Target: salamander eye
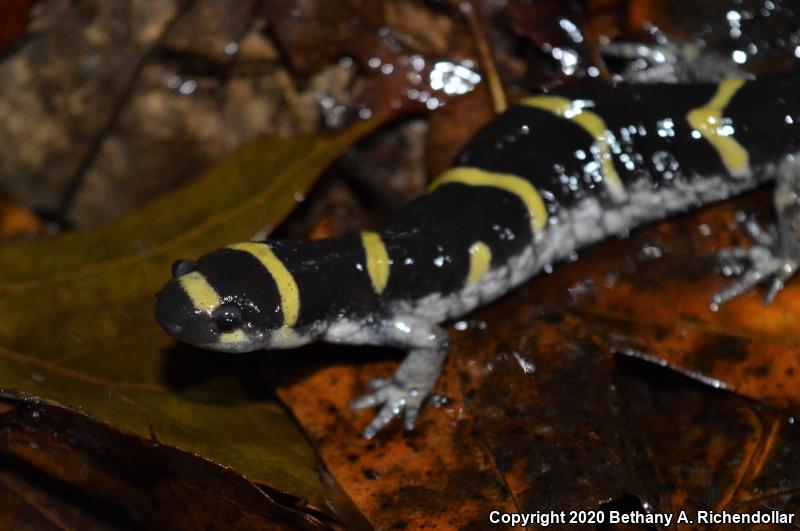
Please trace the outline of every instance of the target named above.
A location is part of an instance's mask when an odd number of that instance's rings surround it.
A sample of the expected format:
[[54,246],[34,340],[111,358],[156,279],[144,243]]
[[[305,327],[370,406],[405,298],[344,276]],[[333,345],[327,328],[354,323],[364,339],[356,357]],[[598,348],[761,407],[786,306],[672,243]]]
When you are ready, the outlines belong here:
[[238,307],[232,304],[223,304],[216,309],[213,317],[218,328],[222,332],[227,332],[237,329],[241,324],[241,312]]
[[176,278],[191,272],[195,270],[197,265],[195,261],[189,260],[176,260],[172,265],[172,274],[173,278]]

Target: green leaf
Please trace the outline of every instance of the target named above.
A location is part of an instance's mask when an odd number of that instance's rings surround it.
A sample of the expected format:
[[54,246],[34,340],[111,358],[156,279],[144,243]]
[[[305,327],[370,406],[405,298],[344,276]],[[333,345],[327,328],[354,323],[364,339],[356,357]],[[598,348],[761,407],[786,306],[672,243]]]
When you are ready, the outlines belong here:
[[249,397],[238,380],[221,376],[187,388],[170,383],[169,373],[192,370],[192,356],[175,359],[175,344],[152,319],[154,295],[168,278],[170,265],[175,259],[195,257],[231,242],[249,239],[260,229],[274,227],[297,205],[297,194],[305,195],[322,171],[356,141],[375,129],[377,121],[360,123],[333,136],[311,135],[288,139],[261,136],[230,155],[196,181],[133,214],[96,229],[0,247],[0,385],[10,397],[18,391],[74,407],[125,432],[148,438],[154,433],[160,443],[187,450],[239,471],[250,479],[302,497],[321,509],[325,503],[325,490],[316,474],[316,456],[284,410],[274,401]]

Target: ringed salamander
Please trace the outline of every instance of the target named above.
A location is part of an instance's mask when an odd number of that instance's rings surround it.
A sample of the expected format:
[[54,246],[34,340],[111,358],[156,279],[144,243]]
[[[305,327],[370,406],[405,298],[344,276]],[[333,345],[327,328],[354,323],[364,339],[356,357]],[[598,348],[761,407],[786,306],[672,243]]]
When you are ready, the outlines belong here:
[[800,77],[747,81],[732,77],[716,84],[604,85],[524,98],[480,131],[451,168],[435,180],[428,191],[382,227],[347,236],[313,241],[275,240],[235,243],[194,260],[178,260],[173,266],[173,277],[158,294],[154,314],[165,331],[179,340],[212,350],[231,352],[293,348],[319,340],[342,344],[393,346],[409,352],[392,378],[371,382],[371,393],[352,402],[355,408],[382,406],[362,434],[369,439],[401,413],[406,429],[412,429],[422,406],[435,384],[448,351],[449,337],[439,323],[458,317],[503,295],[541,270],[582,247],[655,220],[724,199],[775,179],[776,227],[764,231],[752,220],[745,227],[756,242],[752,248],[723,250],[722,258],[750,261],[750,268],[735,283],[710,298],[716,306],[769,279],[768,303],[797,269],[800,255]]

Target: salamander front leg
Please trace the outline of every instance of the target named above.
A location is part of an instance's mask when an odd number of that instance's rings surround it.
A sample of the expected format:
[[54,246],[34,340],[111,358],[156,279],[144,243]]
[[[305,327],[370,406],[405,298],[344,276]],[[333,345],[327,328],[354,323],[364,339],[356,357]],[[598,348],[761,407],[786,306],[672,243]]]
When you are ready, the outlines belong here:
[[[758,284],[771,279],[771,284],[765,296],[765,304],[771,303],[785,284],[796,272],[800,264],[800,167],[796,162],[784,165],[778,177],[774,194],[774,201],[777,219],[777,224],[766,229],[762,228],[753,217],[747,217],[743,224],[745,229],[756,244],[748,248],[733,248],[720,251],[718,255],[722,263],[723,272],[742,275],[737,281],[714,295],[711,299],[712,306],[717,306],[747,291]],[[744,269],[740,263],[746,263],[750,266]]]
[[421,407],[433,388],[439,376],[449,348],[449,335],[436,324],[415,318],[396,318],[379,324],[377,336],[383,339],[378,343],[408,349],[408,354],[392,378],[374,380],[369,384],[373,392],[350,403],[352,408],[359,409],[382,405],[380,411],[366,427],[362,433],[365,438],[370,439],[395,418],[403,414],[405,430],[413,429]]

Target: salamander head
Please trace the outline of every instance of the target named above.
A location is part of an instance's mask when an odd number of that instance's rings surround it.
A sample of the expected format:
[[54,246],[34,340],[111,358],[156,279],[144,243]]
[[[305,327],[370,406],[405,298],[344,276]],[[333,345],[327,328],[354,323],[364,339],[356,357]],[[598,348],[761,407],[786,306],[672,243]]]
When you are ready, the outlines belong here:
[[293,326],[284,326],[285,316],[276,282],[268,275],[263,266],[252,254],[231,248],[227,248],[202,256],[199,261],[179,260],[172,265],[172,278],[157,295],[155,310],[156,320],[165,331],[178,340],[208,349],[229,352],[246,352],[266,348],[287,348],[306,343],[294,330]]

